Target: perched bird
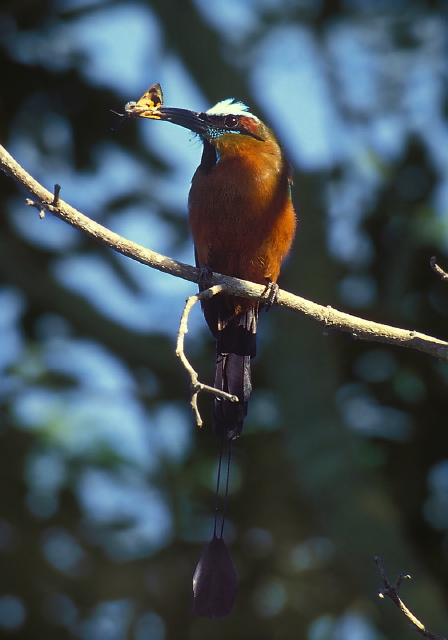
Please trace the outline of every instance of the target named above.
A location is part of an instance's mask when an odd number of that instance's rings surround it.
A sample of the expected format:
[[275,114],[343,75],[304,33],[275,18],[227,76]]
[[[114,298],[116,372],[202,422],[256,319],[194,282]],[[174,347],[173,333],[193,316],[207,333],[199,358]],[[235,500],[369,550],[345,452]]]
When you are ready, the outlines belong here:
[[[140,116],[168,121],[186,128],[199,135],[203,143],[202,159],[193,177],[189,197],[189,220],[194,243],[197,266],[216,272],[266,285],[276,283],[282,262],[290,249],[295,233],[296,219],[291,198],[291,175],[289,165],[280,146],[271,130],[249,111],[243,103],[226,98],[204,113],[161,106]],[[214,405],[214,432],[219,438],[234,439],[241,434],[251,391],[251,359],[256,355],[256,334],[260,302],[242,298],[219,295],[203,302],[203,311],[209,327],[216,340],[217,356],[214,386],[240,398],[238,403],[216,397]]]
[[[276,283],[282,261],[290,249],[295,232],[296,219],[291,199],[291,178],[289,165],[272,131],[241,103],[228,98],[203,113],[161,106],[163,101],[160,85],[153,85],[138,102],[127,103],[125,115],[168,121],[186,128],[199,135],[203,143],[202,159],[192,179],[188,208],[190,225],[195,247],[196,264],[205,273],[203,289],[206,285],[207,273],[212,271],[270,286]],[[232,441],[241,434],[251,391],[251,360],[256,354],[256,335],[260,301],[219,294],[201,303],[209,327],[216,340],[217,352],[214,386],[238,398],[238,403],[215,397],[212,429],[221,442],[216,493],[218,497],[220,480],[223,443],[228,441],[228,455],[225,500],[228,492]],[[225,507],[219,534],[216,509],[213,537],[201,556],[193,578],[194,605],[193,612],[207,618],[226,618],[231,612],[237,592],[236,572],[223,538]]]

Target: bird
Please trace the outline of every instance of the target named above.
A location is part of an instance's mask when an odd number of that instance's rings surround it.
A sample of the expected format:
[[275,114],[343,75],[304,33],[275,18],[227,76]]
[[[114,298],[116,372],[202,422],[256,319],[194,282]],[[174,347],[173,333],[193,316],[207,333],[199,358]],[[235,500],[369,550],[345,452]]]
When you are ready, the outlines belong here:
[[[241,102],[232,98],[223,100],[204,112],[164,106],[160,85],[153,85],[138,102],[129,102],[124,111],[131,117],[143,117],[170,122],[188,129],[199,136],[203,144],[201,161],[193,176],[188,199],[188,217],[194,244],[196,265],[201,270],[200,289],[206,288],[212,272],[247,280],[266,286],[269,307],[275,297],[281,265],[290,250],[296,231],[296,218],[291,195],[292,179],[290,166],[273,132]],[[227,474],[224,509],[220,530],[217,526],[218,502],[216,507],[213,537],[202,554],[193,577],[194,614],[208,618],[223,618],[229,616],[237,594],[237,579],[234,567],[223,538],[226,505],[228,493],[232,442],[241,435],[252,389],[251,376],[251,360],[256,356],[256,337],[259,311],[265,301],[226,295],[221,293],[201,302],[206,321],[216,341],[216,358],[214,387],[238,398],[237,402],[215,396],[213,414],[213,432],[221,441],[215,499],[218,501],[223,443],[228,442]]]
[[[205,273],[215,272],[272,287],[274,293],[282,262],[289,252],[295,235],[296,217],[291,196],[292,179],[290,166],[281,147],[272,131],[241,102],[232,98],[223,100],[204,112],[196,112],[185,109],[158,106],[138,115],[170,122],[188,129],[199,136],[203,144],[202,157],[192,179],[188,200],[188,217],[194,244],[196,265]],[[259,311],[263,301],[219,294],[201,302],[207,324],[216,341],[216,359],[214,387],[239,398],[237,402],[216,397],[214,401],[213,420],[213,432],[219,438],[233,440],[241,435],[252,389],[251,376],[251,360],[256,356],[256,337]],[[199,288],[206,288],[203,281]]]

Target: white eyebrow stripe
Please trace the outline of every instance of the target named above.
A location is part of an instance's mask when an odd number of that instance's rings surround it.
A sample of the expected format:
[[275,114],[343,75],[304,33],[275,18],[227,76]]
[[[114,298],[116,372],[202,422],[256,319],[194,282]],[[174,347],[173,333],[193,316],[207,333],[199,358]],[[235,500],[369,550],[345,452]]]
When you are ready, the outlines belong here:
[[248,107],[243,103],[232,98],[230,98],[219,102],[214,106],[205,112],[208,115],[244,115],[244,116],[256,119],[256,117],[248,111]]

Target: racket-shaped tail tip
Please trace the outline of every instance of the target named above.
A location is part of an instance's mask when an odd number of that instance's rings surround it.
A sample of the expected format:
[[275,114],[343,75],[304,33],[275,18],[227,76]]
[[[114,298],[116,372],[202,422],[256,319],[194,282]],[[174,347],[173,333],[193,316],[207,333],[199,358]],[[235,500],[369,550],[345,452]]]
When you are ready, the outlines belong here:
[[236,598],[238,585],[234,565],[223,538],[215,535],[203,551],[193,576],[193,593],[194,597],[193,608],[193,613],[198,616],[210,619],[220,619],[228,617],[231,613]]

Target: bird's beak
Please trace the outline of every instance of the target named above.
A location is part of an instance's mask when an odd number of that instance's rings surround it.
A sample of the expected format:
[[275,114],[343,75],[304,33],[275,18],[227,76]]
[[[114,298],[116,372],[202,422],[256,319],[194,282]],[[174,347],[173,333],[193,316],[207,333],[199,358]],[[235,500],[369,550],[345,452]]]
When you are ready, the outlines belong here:
[[208,128],[206,123],[201,117],[202,114],[184,109],[168,107],[161,107],[156,110],[144,112],[140,114],[143,117],[171,122],[188,129],[198,134],[205,134]]

